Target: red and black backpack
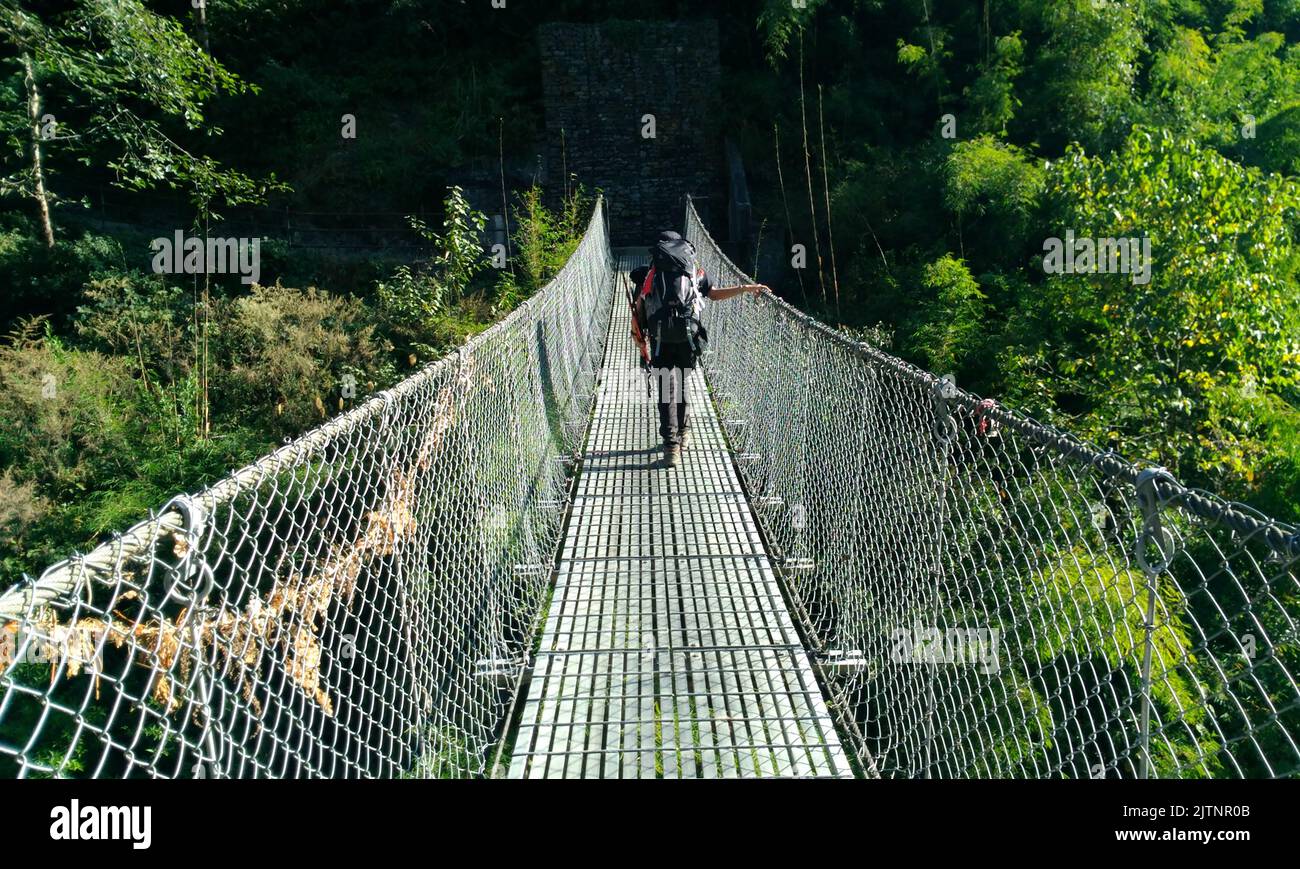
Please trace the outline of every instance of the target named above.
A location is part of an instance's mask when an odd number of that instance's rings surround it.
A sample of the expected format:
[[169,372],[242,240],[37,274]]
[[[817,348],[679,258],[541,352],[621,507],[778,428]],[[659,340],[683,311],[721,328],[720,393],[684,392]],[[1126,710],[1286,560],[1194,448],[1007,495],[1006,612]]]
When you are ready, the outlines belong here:
[[652,264],[641,287],[648,337],[653,341],[656,356],[663,344],[687,344],[696,355],[701,351],[707,334],[700,320],[702,297],[698,289],[704,272],[696,266],[694,247],[674,232],[665,232],[650,251]]

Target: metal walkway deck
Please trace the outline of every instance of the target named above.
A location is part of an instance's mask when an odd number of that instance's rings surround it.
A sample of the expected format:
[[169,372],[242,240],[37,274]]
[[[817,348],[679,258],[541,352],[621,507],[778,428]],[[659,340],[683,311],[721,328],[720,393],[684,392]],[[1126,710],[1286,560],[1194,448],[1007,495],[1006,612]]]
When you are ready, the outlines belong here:
[[[692,377],[689,398],[692,443],[675,469],[662,468],[655,405],[634,374],[637,356],[628,335],[630,318],[619,287],[595,408],[554,593],[514,747],[510,777],[620,778],[847,777],[852,775],[733,467],[702,377]],[[623,258],[624,271],[636,264]]]

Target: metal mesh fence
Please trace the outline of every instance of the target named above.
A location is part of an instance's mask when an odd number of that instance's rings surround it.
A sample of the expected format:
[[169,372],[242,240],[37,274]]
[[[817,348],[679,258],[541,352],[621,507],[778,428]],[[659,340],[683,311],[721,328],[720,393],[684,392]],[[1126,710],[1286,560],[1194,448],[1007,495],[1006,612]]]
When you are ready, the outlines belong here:
[[[1158,469],[1141,468],[837,333],[766,293],[750,301],[707,306],[710,347],[704,365],[753,504],[784,574],[809,641],[864,769],[879,776],[988,777],[1293,777],[1300,774],[1300,697],[1293,674],[1300,668],[1300,538],[1296,529],[1210,495],[1189,490]],[[687,206],[687,232],[716,285],[750,282],[708,235],[693,207]]]
[[[705,367],[748,490],[851,745],[866,772],[881,776],[1256,777],[1300,775],[1300,694],[1292,675],[1300,664],[1300,537],[1294,528],[1177,483],[1158,469],[1141,468],[842,336],[772,296],[708,307],[711,346]],[[549,287],[461,350],[203,492],[175,499],[149,520],[92,552],[52,567],[0,595],[0,775],[107,777],[461,776],[483,774],[518,685],[542,607],[569,487],[568,463],[586,426],[613,295],[614,265],[600,204],[576,253]],[[688,207],[687,230],[716,283],[745,282]]]
[[585,432],[610,311],[614,274],[602,204],[598,203],[577,252],[548,287],[458,351],[203,492],[173,500],[154,517],[90,553],[51,567],[36,581],[26,579],[0,596],[0,774],[12,776],[129,777],[445,777],[483,774],[515,692],[543,604],[569,488],[569,463]]

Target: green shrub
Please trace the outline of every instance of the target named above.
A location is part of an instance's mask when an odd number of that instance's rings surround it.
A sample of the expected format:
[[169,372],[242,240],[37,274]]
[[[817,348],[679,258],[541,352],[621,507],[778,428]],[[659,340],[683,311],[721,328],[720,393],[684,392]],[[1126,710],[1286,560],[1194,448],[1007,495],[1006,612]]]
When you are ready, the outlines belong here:
[[6,333],[16,327],[21,319],[36,316],[47,316],[56,331],[65,332],[74,315],[82,286],[88,279],[126,268],[126,258],[120,243],[111,237],[85,232],[78,238],[58,241],[54,248],[48,248],[29,224],[10,215],[7,220],[11,227],[0,231],[0,296],[0,330]]
[[473,281],[489,266],[478,237],[486,223],[486,217],[471,208],[460,187],[451,187],[444,203],[445,215],[442,234],[433,233],[421,220],[408,218],[414,231],[435,246],[435,254],[429,261],[412,266],[399,266],[388,279],[378,282],[376,287],[381,317],[399,352],[428,360],[438,355],[445,347],[440,322],[447,314],[451,306],[457,305],[469,290]]
[[590,213],[591,202],[580,185],[563,202],[558,212],[552,212],[545,207],[543,189],[535,185],[519,195],[515,211],[516,231],[514,241],[524,283],[530,293],[542,287],[561,270],[577,246],[583,234],[585,217]]
[[260,427],[277,436],[297,435],[392,382],[396,374],[388,357],[389,348],[377,335],[369,313],[359,299],[334,295],[314,288],[302,290],[278,286],[255,286],[249,295],[219,302],[215,316],[213,394],[215,418],[243,426]]
[[931,300],[923,310],[921,323],[910,338],[913,350],[928,359],[928,368],[941,374],[954,372],[965,358],[979,347],[985,297],[963,261],[946,255],[923,268],[921,284]]
[[0,568],[10,580],[21,572],[34,572],[141,519],[177,492],[212,482],[266,448],[270,441],[250,431],[228,428],[219,438],[201,439],[195,434],[195,381],[191,375],[172,382],[142,380],[131,358],[67,347],[39,321],[27,322],[0,345],[0,522],[8,532],[0,537]]

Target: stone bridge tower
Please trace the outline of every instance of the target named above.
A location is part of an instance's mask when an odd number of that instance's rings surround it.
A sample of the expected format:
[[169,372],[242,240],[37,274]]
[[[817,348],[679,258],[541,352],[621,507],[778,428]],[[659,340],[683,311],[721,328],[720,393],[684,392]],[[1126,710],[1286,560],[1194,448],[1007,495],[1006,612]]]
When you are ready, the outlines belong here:
[[[681,226],[683,192],[710,199],[697,203],[704,217],[711,202],[723,217],[724,147],[718,121],[720,64],[718,26],[714,20],[684,22],[614,21],[597,24],[553,23],[539,27],[546,129],[545,173],[551,194],[562,189],[565,168],[590,190],[600,187],[609,199],[611,227],[614,245],[648,245],[659,229]],[[644,133],[653,122],[653,139]]]

